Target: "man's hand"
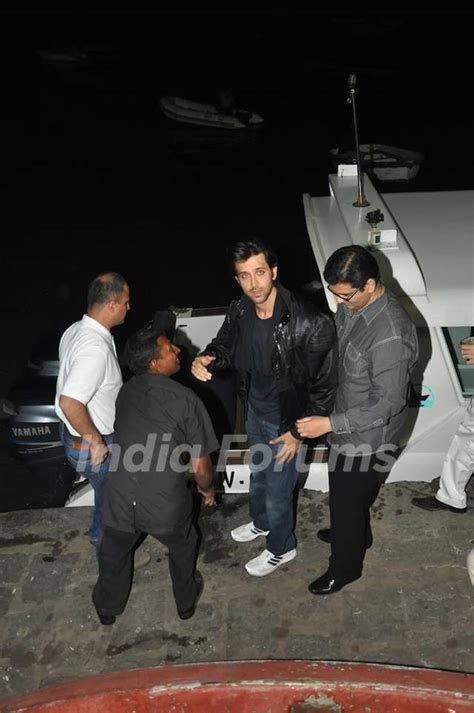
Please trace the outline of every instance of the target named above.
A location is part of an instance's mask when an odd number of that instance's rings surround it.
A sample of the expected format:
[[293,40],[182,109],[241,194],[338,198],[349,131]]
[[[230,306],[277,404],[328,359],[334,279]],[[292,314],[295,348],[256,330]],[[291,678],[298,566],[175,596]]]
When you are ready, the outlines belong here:
[[271,445],[281,444],[281,447],[275,459],[279,462],[285,463],[291,461],[301,447],[301,441],[294,437],[289,431],[270,441]]
[[108,448],[99,432],[92,421],[86,406],[77,400],[62,394],[60,395],[59,402],[60,407],[71,425],[80,435],[85,443],[89,446],[90,454],[90,458],[92,465],[99,465],[107,458],[108,452]]
[[299,434],[302,438],[316,438],[326,434],[332,431],[332,426],[329,417],[315,416],[301,418],[296,421],[296,427]]
[[202,495],[205,506],[212,507],[216,505],[215,496],[215,490],[213,486],[205,490],[202,489],[198,486],[197,488],[198,492]]
[[209,454],[198,458],[191,458],[193,472],[196,485],[198,491],[203,497],[205,505],[211,507],[215,505],[215,491],[213,483],[214,470]]
[[474,364],[474,344],[463,344],[461,343],[460,347],[461,353],[463,357],[467,364]]
[[212,375],[207,369],[207,367],[211,362],[215,360],[216,356],[206,355],[196,356],[193,362],[191,368],[191,372],[195,378],[201,381],[207,381],[211,379]]
[[100,442],[94,442],[90,444],[90,459],[92,465],[98,465],[104,462],[108,455],[108,448],[106,444],[102,441]]

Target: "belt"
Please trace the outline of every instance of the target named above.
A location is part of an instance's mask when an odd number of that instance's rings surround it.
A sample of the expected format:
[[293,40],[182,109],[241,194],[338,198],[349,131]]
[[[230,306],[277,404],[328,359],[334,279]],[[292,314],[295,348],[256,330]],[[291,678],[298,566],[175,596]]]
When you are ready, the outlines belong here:
[[72,440],[70,444],[70,446],[74,449],[82,450],[85,449],[89,449],[89,444],[85,442],[82,440]]
[[[89,449],[90,445],[89,443],[85,442],[83,438],[74,435],[70,433],[66,427],[64,427],[64,430],[67,435],[70,442],[70,446],[74,449],[80,450],[84,450]],[[104,437],[110,436],[113,434],[100,434]]]

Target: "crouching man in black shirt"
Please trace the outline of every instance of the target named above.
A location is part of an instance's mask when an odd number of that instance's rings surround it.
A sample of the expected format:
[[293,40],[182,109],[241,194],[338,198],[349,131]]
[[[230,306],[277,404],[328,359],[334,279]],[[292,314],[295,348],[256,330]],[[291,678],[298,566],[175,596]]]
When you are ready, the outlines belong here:
[[197,550],[197,536],[192,520],[192,495],[186,475],[192,469],[198,490],[208,506],[214,506],[213,470],[209,454],[218,448],[218,443],[209,417],[200,399],[189,389],[169,378],[180,369],[179,348],[170,342],[167,334],[145,329],[130,338],[126,351],[126,361],[134,376],[122,387],[117,400],[110,475],[104,496],[103,513],[104,536],[99,551],[99,577],[93,591],[93,601],[101,624],[113,624],[116,616],[124,611],[130,591],[134,548],[142,533],[148,533],[168,547],[170,572],[178,614],[183,620],[193,616],[203,585],[202,577],[195,569]]

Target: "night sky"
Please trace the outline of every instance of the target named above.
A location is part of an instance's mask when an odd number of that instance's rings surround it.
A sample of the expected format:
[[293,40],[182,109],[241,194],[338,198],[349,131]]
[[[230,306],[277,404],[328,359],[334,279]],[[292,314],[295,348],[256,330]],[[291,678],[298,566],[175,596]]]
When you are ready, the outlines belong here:
[[[128,329],[144,324],[158,307],[226,305],[236,292],[227,265],[227,248],[241,236],[257,234],[271,242],[279,252],[282,281],[294,290],[318,276],[306,233],[301,195],[327,195],[328,149],[338,145],[353,148],[351,109],[346,102],[348,73],[357,72],[356,92],[360,142],[383,142],[425,153],[419,176],[409,184],[379,186],[382,191],[472,189],[472,21],[469,13],[349,14],[345,11],[188,11],[170,12],[3,12],[4,104],[1,119],[5,148],[2,155],[4,208],[2,258],[4,354],[0,365],[2,393],[21,372],[21,365],[36,339],[81,317],[84,310],[87,282],[99,272],[112,268],[126,275],[133,294]],[[170,94],[213,103],[219,89],[232,89],[239,106],[255,110],[265,118],[265,126],[253,139],[231,132],[203,132],[168,121],[159,110],[159,97]],[[69,68],[45,61],[41,51],[82,55],[84,60]]]

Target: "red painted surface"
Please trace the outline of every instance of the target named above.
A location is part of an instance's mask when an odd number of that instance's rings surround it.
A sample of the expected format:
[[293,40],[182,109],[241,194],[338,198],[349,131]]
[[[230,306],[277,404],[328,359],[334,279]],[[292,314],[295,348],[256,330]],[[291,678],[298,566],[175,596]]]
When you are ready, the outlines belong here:
[[31,713],[125,713],[266,713],[287,713],[292,704],[304,702],[310,696],[326,695],[341,706],[344,713],[474,713],[474,675],[443,671],[371,664],[281,661],[232,662],[161,667],[106,674],[80,679],[0,702],[0,713],[26,712]]

